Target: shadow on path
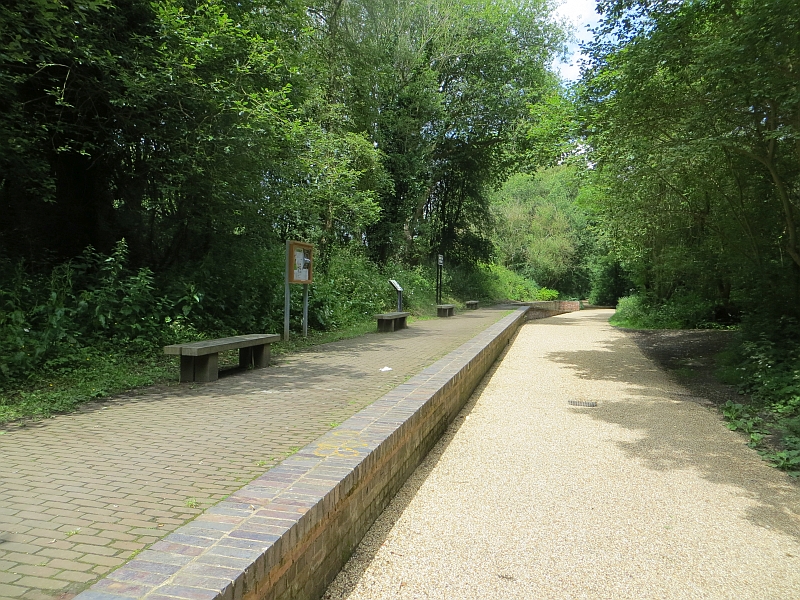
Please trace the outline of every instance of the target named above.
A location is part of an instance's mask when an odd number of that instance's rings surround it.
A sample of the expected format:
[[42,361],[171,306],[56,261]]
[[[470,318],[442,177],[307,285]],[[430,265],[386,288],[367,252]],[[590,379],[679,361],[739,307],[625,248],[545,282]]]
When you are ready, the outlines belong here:
[[[641,461],[652,471],[693,470],[709,482],[738,488],[740,495],[752,500],[754,504],[747,511],[746,518],[757,526],[778,530],[795,538],[800,537],[800,507],[797,484],[787,476],[768,467],[753,450],[745,447],[746,441],[743,435],[728,431],[721,418],[708,419],[709,400],[668,377],[667,373],[642,354],[629,333],[617,330],[622,334],[594,349],[548,353],[546,358],[569,369],[579,378],[591,381],[611,381],[625,384],[625,396],[613,399],[587,398],[598,401],[599,407],[592,409],[576,409],[594,419],[635,431],[637,438],[634,442],[616,441],[616,445],[632,458]],[[752,461],[742,460],[743,453],[751,455]],[[731,469],[731,465],[745,465],[737,470]]]

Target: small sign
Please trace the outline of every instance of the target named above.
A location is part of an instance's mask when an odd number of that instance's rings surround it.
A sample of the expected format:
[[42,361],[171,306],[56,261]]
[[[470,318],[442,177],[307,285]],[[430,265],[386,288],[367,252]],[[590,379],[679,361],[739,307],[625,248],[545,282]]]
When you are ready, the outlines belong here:
[[404,290],[396,280],[390,279],[389,282],[394,288],[396,291],[401,292]]
[[438,264],[439,266],[443,266],[443,255],[439,254],[438,257]]
[[289,241],[288,257],[288,275],[289,283],[300,284],[311,284],[313,281],[313,245],[295,241]]

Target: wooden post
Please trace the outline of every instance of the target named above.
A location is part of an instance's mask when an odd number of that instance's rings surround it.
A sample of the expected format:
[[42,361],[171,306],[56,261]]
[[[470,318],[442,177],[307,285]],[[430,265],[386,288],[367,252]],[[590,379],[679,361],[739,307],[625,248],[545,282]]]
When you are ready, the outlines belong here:
[[302,319],[303,337],[305,338],[307,337],[308,329],[308,284],[303,284],[303,321]]
[[284,341],[289,341],[289,336],[290,306],[291,297],[289,279],[290,259],[289,250],[290,245],[287,239],[286,246],[285,277],[285,293],[284,316],[284,332],[283,337]]

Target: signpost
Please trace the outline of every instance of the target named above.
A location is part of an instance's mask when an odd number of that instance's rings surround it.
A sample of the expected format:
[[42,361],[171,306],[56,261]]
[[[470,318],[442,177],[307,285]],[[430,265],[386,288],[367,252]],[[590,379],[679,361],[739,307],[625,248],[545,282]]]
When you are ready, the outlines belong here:
[[390,279],[389,282],[393,287],[397,293],[397,312],[402,312],[402,295],[403,289],[400,285],[396,280]]
[[438,254],[437,267],[436,292],[436,304],[442,304],[442,290],[443,268],[443,254]]
[[303,284],[303,317],[302,322],[303,336],[307,338],[308,326],[308,285],[313,283],[313,245],[301,242],[287,240],[286,245],[285,296],[284,319],[284,340],[289,341],[290,301],[291,301],[290,284]]

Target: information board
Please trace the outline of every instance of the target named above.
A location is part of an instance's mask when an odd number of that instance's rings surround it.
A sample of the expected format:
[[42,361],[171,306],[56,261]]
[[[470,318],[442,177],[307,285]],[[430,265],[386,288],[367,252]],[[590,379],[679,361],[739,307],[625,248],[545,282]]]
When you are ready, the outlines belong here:
[[289,283],[298,284],[309,284],[313,283],[313,245],[295,241],[288,241],[288,279]]

